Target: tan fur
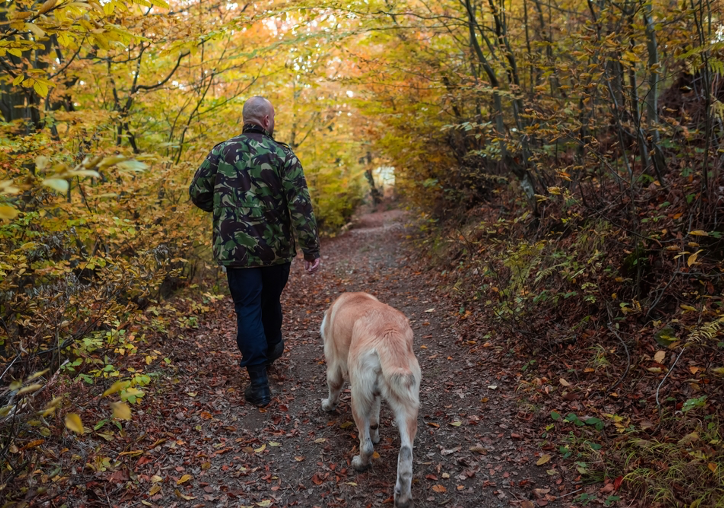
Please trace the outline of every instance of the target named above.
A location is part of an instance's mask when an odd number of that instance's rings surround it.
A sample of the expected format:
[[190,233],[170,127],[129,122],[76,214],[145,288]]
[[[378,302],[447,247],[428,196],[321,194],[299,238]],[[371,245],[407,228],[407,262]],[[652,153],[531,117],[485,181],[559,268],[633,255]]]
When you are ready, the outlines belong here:
[[322,408],[331,412],[337,404],[344,381],[348,380],[351,384],[352,412],[360,438],[360,455],[354,457],[352,464],[355,469],[360,471],[368,468],[373,451],[373,443],[379,443],[379,414],[381,397],[387,401],[395,415],[401,438],[401,447],[398,459],[398,471],[394,497],[396,508],[408,508],[412,506],[411,486],[412,478],[412,450],[417,428],[421,371],[413,350],[413,333],[407,318],[400,312],[366,293],[343,293],[325,313],[321,329],[327,366],[329,397],[322,401]]

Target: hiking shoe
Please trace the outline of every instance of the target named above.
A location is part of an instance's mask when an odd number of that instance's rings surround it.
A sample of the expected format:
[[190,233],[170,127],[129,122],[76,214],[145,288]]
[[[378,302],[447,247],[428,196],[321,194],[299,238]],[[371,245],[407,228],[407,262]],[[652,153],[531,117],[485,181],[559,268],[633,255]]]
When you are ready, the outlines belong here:
[[273,348],[269,349],[267,353],[267,361],[266,365],[269,366],[273,364],[273,363],[283,355],[284,351],[284,341],[282,340],[276,344]]
[[267,406],[271,401],[271,391],[269,387],[266,369],[266,366],[262,365],[262,366],[247,367],[250,379],[250,384],[245,390],[245,399],[250,403],[256,406],[261,407]]

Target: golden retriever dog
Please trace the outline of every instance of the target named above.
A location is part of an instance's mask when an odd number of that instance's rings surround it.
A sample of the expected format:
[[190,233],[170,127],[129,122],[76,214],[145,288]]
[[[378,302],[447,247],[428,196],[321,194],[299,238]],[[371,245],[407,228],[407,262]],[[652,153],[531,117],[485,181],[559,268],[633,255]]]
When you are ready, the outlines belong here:
[[335,410],[344,381],[350,381],[352,414],[360,437],[359,454],[353,458],[352,465],[358,472],[369,468],[374,443],[379,443],[379,418],[381,397],[387,401],[393,412],[400,432],[401,446],[398,457],[397,480],[394,493],[395,508],[412,508],[413,443],[416,434],[421,371],[413,350],[413,332],[406,317],[399,311],[381,302],[367,293],[343,293],[326,312],[321,327],[327,368],[328,398],[322,400],[322,408],[326,411]]

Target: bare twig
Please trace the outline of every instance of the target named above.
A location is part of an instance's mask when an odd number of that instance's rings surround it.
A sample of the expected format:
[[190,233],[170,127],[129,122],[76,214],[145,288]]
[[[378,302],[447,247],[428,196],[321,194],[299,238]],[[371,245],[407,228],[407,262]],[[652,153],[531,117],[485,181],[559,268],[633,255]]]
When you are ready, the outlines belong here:
[[670,374],[673,370],[679,360],[685,349],[685,347],[683,347],[667,373],[658,386],[656,392],[656,403],[658,408],[660,407],[659,394],[660,389]]
[[608,326],[609,330],[618,338],[624,348],[627,358],[627,366],[624,372],[617,382],[615,383],[606,390],[606,392],[609,392],[615,388],[624,380],[628,373],[630,369],[631,365],[631,359],[630,354],[628,348],[626,344],[614,327],[612,321],[612,314],[609,305],[607,305],[607,311],[609,315],[609,319]]

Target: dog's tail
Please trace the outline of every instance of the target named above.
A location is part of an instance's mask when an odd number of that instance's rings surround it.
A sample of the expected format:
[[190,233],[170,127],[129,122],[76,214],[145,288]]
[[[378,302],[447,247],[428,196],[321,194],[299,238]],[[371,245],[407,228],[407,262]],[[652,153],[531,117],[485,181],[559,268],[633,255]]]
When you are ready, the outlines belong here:
[[390,400],[390,395],[394,399],[404,403],[406,405],[418,406],[418,399],[420,380],[420,368],[415,356],[402,349],[403,344],[397,343],[398,347],[390,349],[386,351],[380,351],[379,357],[382,377],[384,381],[383,385],[389,390],[390,394],[384,394],[385,398]]

